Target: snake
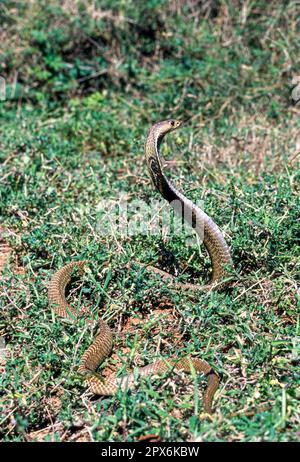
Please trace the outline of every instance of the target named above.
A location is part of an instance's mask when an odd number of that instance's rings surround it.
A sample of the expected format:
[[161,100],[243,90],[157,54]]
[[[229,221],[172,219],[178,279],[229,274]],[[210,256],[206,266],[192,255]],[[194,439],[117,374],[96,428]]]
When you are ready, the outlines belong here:
[[[152,125],[147,136],[144,150],[147,167],[154,187],[170,205],[176,213],[181,215],[192,227],[202,240],[211,260],[212,274],[210,283],[205,286],[205,290],[212,289],[226,278],[231,260],[230,250],[219,228],[209,216],[182,193],[168,180],[163,171],[163,166],[160,154],[160,146],[164,136],[178,128],[181,124],[179,120],[169,119]],[[111,329],[105,321],[100,318],[98,332],[92,343],[81,356],[78,372],[84,379],[89,390],[95,395],[106,396],[115,395],[119,389],[124,391],[133,388],[136,383],[137,377],[154,376],[169,373],[172,377],[175,371],[183,371],[189,373],[193,371],[204,374],[207,379],[207,386],[203,395],[203,409],[206,414],[212,414],[212,408],[214,396],[218,388],[220,379],[218,374],[207,361],[190,355],[180,358],[164,358],[142,367],[138,368],[138,373],[129,373],[123,377],[119,377],[117,373],[105,378],[97,373],[97,369],[111,353],[113,346],[113,334]],[[53,275],[48,286],[48,300],[55,313],[61,317],[74,317],[77,313],[66,300],[66,287],[69,283],[73,272],[75,268],[82,270],[86,264],[86,260],[74,261],[67,264]],[[198,284],[178,284],[182,289],[201,289]],[[169,274],[161,270],[156,270],[164,277]]]

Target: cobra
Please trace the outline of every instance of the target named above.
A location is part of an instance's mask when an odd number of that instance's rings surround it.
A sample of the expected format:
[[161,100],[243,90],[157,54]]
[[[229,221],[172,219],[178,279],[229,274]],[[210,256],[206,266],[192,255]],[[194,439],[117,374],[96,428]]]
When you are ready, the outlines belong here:
[[[175,187],[165,176],[160,156],[159,147],[165,135],[181,126],[179,121],[171,119],[157,123],[150,128],[145,145],[145,155],[148,168],[153,184],[162,197],[167,200],[177,213],[184,211],[184,217],[200,236],[210,256],[212,267],[212,274],[211,283],[205,286],[205,289],[209,289],[222,282],[227,275],[227,269],[231,262],[230,251],[219,228],[208,215],[180,192]],[[98,334],[91,345],[86,350],[81,359],[78,372],[83,375],[91,392],[98,395],[114,395],[118,389],[126,390],[134,386],[136,379],[136,374],[131,373],[121,378],[115,375],[104,379],[96,373],[97,368],[110,354],[113,344],[113,334],[107,323],[100,319]],[[174,370],[189,372],[194,370],[207,376],[207,387],[204,393],[203,400],[204,412],[212,414],[212,404],[214,396],[219,384],[219,376],[205,360],[190,356],[180,358],[172,358],[159,360],[138,369],[139,377],[167,373],[174,374]],[[75,310],[66,302],[65,289],[69,282],[74,268],[83,268],[85,261],[71,262],[55,273],[49,284],[48,291],[48,296],[50,304],[59,316],[66,317],[76,315]],[[185,289],[200,289],[201,286],[190,284],[174,284]],[[167,273],[160,270],[155,270],[165,277],[170,277]]]

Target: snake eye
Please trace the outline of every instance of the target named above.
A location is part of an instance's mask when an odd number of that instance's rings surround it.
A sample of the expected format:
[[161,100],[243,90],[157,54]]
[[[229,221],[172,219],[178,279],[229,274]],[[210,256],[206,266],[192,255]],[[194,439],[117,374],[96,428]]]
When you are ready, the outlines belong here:
[[175,125],[175,121],[173,120],[170,122],[171,126],[174,126]]

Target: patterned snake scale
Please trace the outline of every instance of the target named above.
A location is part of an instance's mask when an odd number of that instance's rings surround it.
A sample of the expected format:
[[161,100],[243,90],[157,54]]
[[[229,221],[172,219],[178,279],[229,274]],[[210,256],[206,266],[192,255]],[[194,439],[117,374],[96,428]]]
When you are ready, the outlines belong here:
[[[195,230],[201,238],[210,256],[212,267],[212,276],[210,285],[205,286],[204,289],[210,289],[227,275],[226,267],[231,263],[230,251],[217,225],[200,209],[175,188],[164,175],[159,153],[159,146],[164,136],[180,126],[180,122],[171,119],[155,124],[150,130],[145,145],[145,153],[148,169],[154,186],[169,203],[176,213],[182,214],[184,210],[184,218]],[[78,372],[83,375],[91,392],[98,395],[114,395],[119,388],[123,390],[132,388],[136,380],[136,374],[131,373],[121,378],[114,376],[103,379],[95,372],[98,367],[110,354],[113,341],[112,331],[106,323],[100,319],[98,335],[82,356],[79,367]],[[219,383],[219,376],[206,361],[189,356],[178,359],[163,359],[138,369],[139,376],[152,376],[157,374],[170,373],[174,370],[188,372],[192,370],[202,373],[207,377],[207,387],[204,393],[203,402],[204,410],[207,414],[212,414],[212,402]],[[82,269],[86,262],[81,261],[77,262],[71,262],[55,273],[50,282],[48,288],[49,303],[60,317],[76,316],[75,310],[67,303],[65,296],[65,289],[70,280],[74,268]],[[204,287],[191,284],[177,284],[184,289],[199,289]],[[167,273],[157,270],[161,276],[170,277]]]

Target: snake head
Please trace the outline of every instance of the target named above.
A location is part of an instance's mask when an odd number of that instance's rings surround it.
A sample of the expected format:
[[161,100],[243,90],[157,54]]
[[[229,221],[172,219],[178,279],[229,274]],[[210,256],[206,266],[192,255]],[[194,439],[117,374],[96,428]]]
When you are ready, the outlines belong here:
[[178,128],[181,124],[181,122],[177,120],[173,119],[169,119],[159,122],[153,126],[152,127],[150,131],[156,135],[157,139],[161,139],[168,133]]
[[165,133],[167,133],[176,129],[181,125],[181,122],[177,120],[173,119],[169,119],[167,120],[159,123],[164,127]]
[[174,129],[178,128],[181,124],[182,123],[178,120],[172,119],[168,120],[167,121],[172,129]]

